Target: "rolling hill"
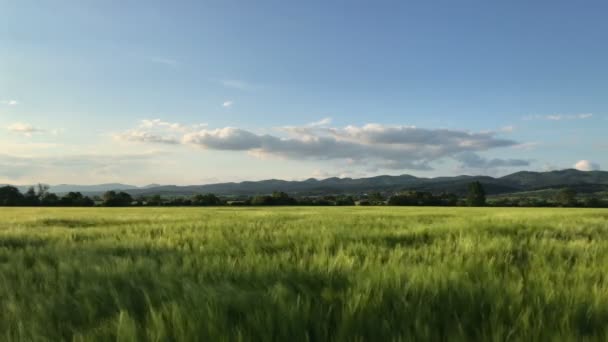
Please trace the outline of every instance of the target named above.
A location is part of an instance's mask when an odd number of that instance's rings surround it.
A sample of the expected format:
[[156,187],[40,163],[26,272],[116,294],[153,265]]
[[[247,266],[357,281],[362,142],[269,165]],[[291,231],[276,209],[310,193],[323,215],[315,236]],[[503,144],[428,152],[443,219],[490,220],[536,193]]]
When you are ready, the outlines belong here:
[[430,191],[435,193],[446,192],[461,194],[465,194],[470,183],[477,180],[482,183],[488,194],[499,194],[555,188],[571,187],[580,192],[595,192],[608,190],[608,172],[602,171],[585,172],[572,169],[558,171],[542,172],[534,172],[524,171],[497,178],[486,176],[467,176],[424,178],[415,177],[410,175],[390,176],[386,175],[359,179],[347,178],[330,178],[319,180],[313,178],[302,181],[269,180],[234,183],[223,183],[204,185],[182,186],[164,186],[126,190],[133,195],[149,195],[153,194],[168,195],[191,195],[199,193],[214,193],[220,195],[230,195],[239,196],[271,193],[275,191],[282,191],[295,195],[322,195],[331,194],[362,193],[376,191],[392,192],[406,190]]
[[[212,193],[225,196],[248,196],[260,194],[268,194],[274,191],[283,191],[292,195],[307,196],[338,194],[358,194],[376,191],[385,192],[395,192],[409,190],[427,191],[435,193],[447,192],[461,195],[466,194],[468,185],[475,180],[481,182],[489,195],[494,195],[570,187],[581,193],[588,193],[608,191],[608,171],[581,171],[570,169],[557,171],[541,172],[522,171],[496,178],[487,176],[465,176],[425,178],[408,175],[390,176],[386,175],[364,178],[339,178],[335,177],[320,180],[312,178],[301,181],[270,180],[221,183],[214,184],[181,186],[152,184],[142,187],[117,183],[94,185],[61,185],[51,186],[51,191],[59,194],[74,191],[80,192],[87,195],[98,195],[110,190],[125,191],[135,196],[149,195],[182,196],[203,193]],[[18,187],[24,192],[27,186]]]

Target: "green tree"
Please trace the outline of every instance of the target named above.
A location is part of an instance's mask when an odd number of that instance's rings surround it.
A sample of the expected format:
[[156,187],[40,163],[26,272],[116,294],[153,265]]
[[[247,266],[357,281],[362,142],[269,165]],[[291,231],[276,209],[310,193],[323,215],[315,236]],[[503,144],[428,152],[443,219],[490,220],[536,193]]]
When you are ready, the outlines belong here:
[[146,201],[147,205],[152,206],[159,206],[163,205],[163,201],[161,196],[158,194],[148,197]]
[[273,205],[273,199],[271,196],[265,195],[260,195],[253,197],[251,200],[251,205],[257,206],[266,205]]
[[254,205],[293,205],[297,204],[297,201],[284,192],[279,192],[275,191],[271,196],[266,195],[262,195],[256,196],[251,199],[251,204]]
[[350,206],[355,205],[355,202],[352,196],[347,196],[343,197],[336,198],[335,205],[340,206]]
[[94,201],[88,197],[84,196],[79,192],[70,192],[63,196],[59,201],[60,205],[65,206],[71,206],[86,207],[94,205]]
[[217,195],[211,194],[198,194],[192,197],[192,204],[198,206],[214,206],[221,205],[222,203],[221,199],[216,196]]
[[368,201],[373,205],[380,205],[384,204],[385,199],[383,195],[379,192],[373,192],[368,195]]
[[24,192],[22,205],[27,206],[36,206],[40,205],[39,198],[34,187],[29,187],[29,188],[25,193]]
[[43,206],[55,206],[59,204],[60,203],[60,199],[59,198],[56,194],[47,192],[40,198],[40,204]]
[[559,205],[563,207],[568,207],[577,205],[576,204],[576,192],[574,189],[570,188],[565,188],[560,190],[557,194],[555,199],[558,204]]
[[122,192],[117,193],[114,191],[107,191],[103,196],[103,206],[130,206],[133,201],[132,197],[128,193]]
[[0,206],[14,206],[21,205],[24,197],[16,187],[12,186],[4,186],[0,188]]
[[587,198],[584,203],[585,207],[596,208],[600,208],[604,206],[604,203],[598,198],[594,196]]
[[468,191],[467,202],[468,206],[485,206],[486,202],[486,198],[485,191],[481,183],[477,181],[469,184]]
[[38,198],[41,199],[45,197],[46,195],[50,193],[50,186],[45,184],[41,184],[39,183],[36,190]]

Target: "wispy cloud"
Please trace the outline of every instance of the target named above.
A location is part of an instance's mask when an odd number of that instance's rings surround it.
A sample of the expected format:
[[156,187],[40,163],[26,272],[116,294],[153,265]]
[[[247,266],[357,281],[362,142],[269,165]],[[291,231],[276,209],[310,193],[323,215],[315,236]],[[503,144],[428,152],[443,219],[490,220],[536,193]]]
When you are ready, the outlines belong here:
[[219,81],[221,85],[222,85],[227,88],[235,89],[239,90],[250,91],[254,90],[258,87],[257,86],[251,83],[242,80],[234,79],[224,79]]
[[582,113],[578,114],[562,114],[540,115],[533,115],[524,117],[523,120],[527,121],[536,120],[560,121],[569,120],[581,120],[588,119],[593,117],[593,113]]
[[14,133],[18,133],[26,136],[29,137],[36,133],[41,133],[46,131],[46,130],[32,126],[31,124],[23,123],[13,123],[7,127],[7,130]]
[[18,105],[20,103],[16,100],[1,100],[0,103],[1,104],[3,105],[14,106]]
[[507,133],[511,133],[515,131],[516,130],[516,126],[512,125],[507,125],[509,126],[504,126],[501,128],[500,129],[501,132]]
[[233,101],[229,100],[225,101],[224,101],[222,105],[223,107],[228,108],[232,107],[233,103]]
[[176,131],[182,130],[186,127],[178,123],[175,123],[164,121],[160,119],[143,119],[145,120],[141,120],[140,125],[141,128],[146,128],[163,127],[168,128],[172,130],[178,130]]
[[312,122],[307,125],[310,127],[322,127],[330,125],[332,121],[332,118],[328,117],[327,117],[318,121]]
[[540,146],[542,144],[539,142],[527,142],[519,144],[513,146],[513,148],[519,149],[522,150],[532,150]]
[[145,143],[153,143],[173,145],[179,144],[179,139],[174,137],[166,137],[161,135],[148,132],[144,131],[140,129],[134,129],[118,134],[114,135],[115,140],[124,141],[138,142]]
[[152,56],[154,57],[150,57],[149,60],[154,63],[161,64],[172,67],[176,67],[179,64],[177,60],[169,58],[164,57]]
[[164,121],[160,119],[145,119],[140,121],[140,123],[136,128],[112,135],[114,140],[121,141],[160,144],[175,145],[180,144],[182,136],[187,133],[194,132],[207,126],[207,124],[185,125],[178,123]]
[[151,151],[147,152],[126,154],[115,154],[111,155],[103,154],[81,154],[58,156],[32,156],[30,157],[0,154],[0,178],[16,179],[34,179],[41,180],[48,179],[49,175],[58,175],[59,179],[71,179],[70,177],[79,177],[84,174],[94,177],[119,174],[125,169],[142,168],[159,162],[158,158],[167,152],[160,151]]

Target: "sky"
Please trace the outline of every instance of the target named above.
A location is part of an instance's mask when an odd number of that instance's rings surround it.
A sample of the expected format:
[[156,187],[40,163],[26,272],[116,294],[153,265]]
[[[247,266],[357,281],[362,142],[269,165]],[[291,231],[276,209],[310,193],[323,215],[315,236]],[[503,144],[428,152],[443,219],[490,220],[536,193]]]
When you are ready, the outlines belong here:
[[522,170],[541,171],[569,168],[594,171],[608,166],[608,19],[608,2],[602,1],[263,1],[59,1],[0,0],[0,183],[91,184],[117,182],[132,184],[194,184],[278,178],[292,180],[315,178],[410,174],[422,177],[453,176],[462,174],[499,176]]

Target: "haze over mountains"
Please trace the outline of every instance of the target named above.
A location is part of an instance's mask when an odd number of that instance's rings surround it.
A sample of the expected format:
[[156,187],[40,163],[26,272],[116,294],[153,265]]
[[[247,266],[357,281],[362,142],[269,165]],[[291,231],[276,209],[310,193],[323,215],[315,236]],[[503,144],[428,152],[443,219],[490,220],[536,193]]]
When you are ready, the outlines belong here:
[[[465,176],[426,178],[422,178],[409,175],[391,176],[385,175],[358,179],[334,177],[320,180],[312,178],[302,181],[269,180],[222,183],[203,185],[194,185],[184,186],[151,184],[143,187],[117,183],[93,185],[61,185],[51,186],[51,192],[62,193],[73,191],[81,192],[88,195],[95,195],[111,190],[124,191],[133,195],[165,195],[170,196],[191,195],[199,193],[211,193],[227,196],[232,195],[236,196],[264,194],[281,191],[296,195],[321,195],[351,193],[362,193],[374,191],[397,191],[410,190],[427,191],[436,193],[445,192],[460,194],[465,194],[469,183],[479,181],[483,184],[488,194],[503,194],[554,188],[571,187],[578,191],[587,193],[604,191],[608,191],[608,171],[581,171],[572,169],[558,171],[540,172],[521,171],[505,176],[496,178],[487,176]],[[23,189],[28,187],[19,187]]]

